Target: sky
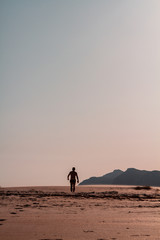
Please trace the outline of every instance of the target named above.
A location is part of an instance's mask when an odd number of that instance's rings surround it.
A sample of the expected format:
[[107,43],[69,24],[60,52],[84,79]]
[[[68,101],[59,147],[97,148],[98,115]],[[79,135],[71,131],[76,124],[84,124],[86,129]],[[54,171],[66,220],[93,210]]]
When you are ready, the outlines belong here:
[[101,176],[116,169],[125,170],[130,167],[148,170],[160,170],[160,0],[34,0],[0,0],[0,117],[0,186],[4,187],[13,186],[51,186],[68,185],[67,176],[72,167],[76,168],[81,181],[92,176]]

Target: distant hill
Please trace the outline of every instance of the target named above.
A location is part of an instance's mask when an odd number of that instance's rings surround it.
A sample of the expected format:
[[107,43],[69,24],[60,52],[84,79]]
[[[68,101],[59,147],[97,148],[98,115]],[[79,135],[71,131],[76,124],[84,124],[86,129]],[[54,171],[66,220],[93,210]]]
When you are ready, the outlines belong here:
[[81,182],[80,185],[101,185],[106,184],[125,185],[134,185],[153,186],[160,186],[160,171],[152,171],[140,170],[133,168],[129,168],[124,172],[121,170],[115,170],[112,172],[104,175],[100,177],[92,177]]
[[88,179],[87,179],[80,183],[80,185],[87,185],[102,184],[113,184],[114,179],[117,179],[115,178],[119,176],[124,172],[120,170],[114,170],[113,172],[106,174],[100,177],[92,177]]

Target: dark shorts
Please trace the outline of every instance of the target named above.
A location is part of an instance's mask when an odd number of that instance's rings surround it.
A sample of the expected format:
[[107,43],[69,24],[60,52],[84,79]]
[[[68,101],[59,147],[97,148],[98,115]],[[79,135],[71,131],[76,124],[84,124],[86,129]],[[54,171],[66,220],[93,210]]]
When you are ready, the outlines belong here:
[[74,180],[70,180],[71,185],[72,184],[75,184],[76,182],[76,180],[72,179]]

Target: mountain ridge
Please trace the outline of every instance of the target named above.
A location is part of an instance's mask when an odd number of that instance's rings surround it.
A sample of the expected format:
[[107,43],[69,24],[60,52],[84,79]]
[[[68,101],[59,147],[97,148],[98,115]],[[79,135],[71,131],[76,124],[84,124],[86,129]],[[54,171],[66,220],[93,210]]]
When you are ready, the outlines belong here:
[[112,172],[111,172],[99,177],[91,177],[88,179],[86,179],[79,184],[80,185],[109,185],[113,184],[118,185],[139,185],[156,186],[160,186],[160,171],[156,170],[150,171],[145,170],[141,170],[134,168],[129,168],[125,171],[123,171],[119,169],[116,169]]

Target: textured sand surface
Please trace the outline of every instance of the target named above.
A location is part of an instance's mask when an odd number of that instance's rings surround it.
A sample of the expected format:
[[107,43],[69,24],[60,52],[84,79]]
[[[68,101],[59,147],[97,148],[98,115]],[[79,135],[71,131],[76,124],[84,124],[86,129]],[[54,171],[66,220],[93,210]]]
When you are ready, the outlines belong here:
[[160,240],[160,188],[152,188],[149,190],[136,190],[131,186],[126,187],[122,186],[77,186],[76,193],[72,194],[69,191],[69,187],[37,187],[15,188],[0,188],[0,239],[5,240],[73,240],[91,239],[98,240],[121,239],[126,240],[131,239]]

